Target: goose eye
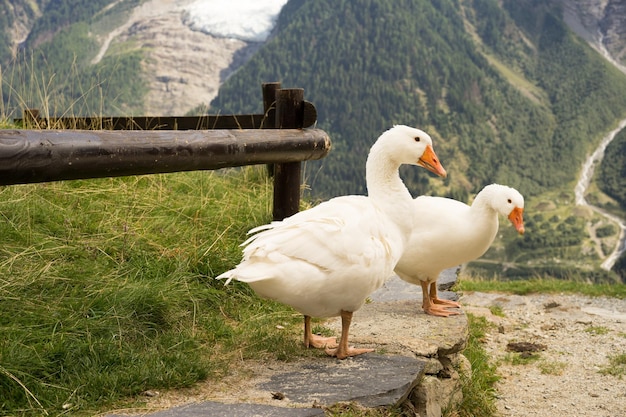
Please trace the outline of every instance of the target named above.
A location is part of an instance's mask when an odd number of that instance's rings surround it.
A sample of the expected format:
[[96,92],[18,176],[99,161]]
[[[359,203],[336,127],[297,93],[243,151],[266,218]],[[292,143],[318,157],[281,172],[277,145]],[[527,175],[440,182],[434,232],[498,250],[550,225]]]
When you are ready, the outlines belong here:
[[420,142],[420,137],[418,137],[420,136],[416,137],[413,139],[417,142]]
[[511,201],[513,200],[509,199],[506,201],[510,204],[513,202]]

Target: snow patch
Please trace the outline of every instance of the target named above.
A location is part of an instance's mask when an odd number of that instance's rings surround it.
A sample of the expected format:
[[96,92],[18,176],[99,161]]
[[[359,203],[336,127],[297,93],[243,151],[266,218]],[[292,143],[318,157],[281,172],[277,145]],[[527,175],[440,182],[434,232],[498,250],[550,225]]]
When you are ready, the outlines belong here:
[[192,29],[218,37],[239,39],[248,42],[263,42],[267,39],[273,28],[282,7],[286,4],[287,0],[198,0],[184,8],[183,22]]

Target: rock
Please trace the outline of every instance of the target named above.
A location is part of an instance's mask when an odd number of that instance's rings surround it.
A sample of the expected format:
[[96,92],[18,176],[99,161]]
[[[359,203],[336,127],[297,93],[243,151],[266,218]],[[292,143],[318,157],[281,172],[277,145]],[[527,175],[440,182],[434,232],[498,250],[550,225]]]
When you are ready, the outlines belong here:
[[444,369],[443,365],[441,361],[435,358],[426,358],[426,357],[422,360],[424,360],[425,368],[425,374],[430,375],[436,375],[440,373]]
[[439,291],[444,291],[448,292],[453,287],[457,280],[458,268],[450,268],[442,272],[438,278],[437,282],[437,286]]
[[[158,16],[137,17],[137,22],[116,38],[116,42],[129,42],[144,50],[150,50],[149,57],[142,64],[149,91],[144,102],[144,114],[150,116],[173,115],[183,115],[194,108],[203,105],[208,105],[217,94],[220,85],[230,73],[237,54],[243,54],[248,46],[245,42],[232,39],[217,38],[191,29],[183,24],[180,9],[171,13]],[[156,4],[160,1],[151,0]]]
[[[471,366],[461,352],[465,347],[469,336],[467,316],[462,314],[445,318],[431,316],[424,313],[421,307],[422,296],[420,287],[401,281],[397,276],[387,282],[385,286],[371,296],[373,302],[367,304],[355,313],[350,340],[352,344],[373,347],[390,355],[400,355],[420,358],[426,362],[425,376],[408,399],[420,417],[441,416],[441,410],[462,400],[460,378],[456,369],[464,369],[471,373]],[[325,324],[339,333],[341,324],[339,319],[332,319]]]
[[412,404],[415,404],[415,410],[420,417],[442,417],[442,411],[448,407],[459,403],[462,399],[460,379],[456,371],[453,377],[446,379],[442,379],[431,376],[425,376],[421,383],[414,392],[411,399]]
[[530,342],[509,342],[507,345],[507,350],[515,352],[536,352],[546,350],[547,346],[543,344],[534,343]]
[[[467,317],[462,314],[445,318],[426,315],[421,308],[421,298],[419,302],[412,300],[368,303],[355,313],[352,325],[353,335],[349,336],[352,344],[361,344],[382,349],[390,353],[436,358],[462,351],[466,344],[468,337],[468,328]],[[326,325],[339,334],[341,326],[340,319],[330,319]]]
[[[388,301],[415,300],[421,303],[422,297],[421,287],[404,281],[397,276],[393,276],[379,289],[369,297],[374,301]],[[450,268],[442,272],[437,280],[439,293],[440,298],[457,300],[458,296],[455,292],[447,291],[456,283],[457,277],[457,268]]]
[[355,402],[366,407],[392,406],[403,402],[420,380],[424,372],[425,363],[415,358],[400,356],[390,356],[374,354],[366,354],[344,360],[317,360],[302,366],[292,372],[274,374],[269,381],[258,386],[261,390],[279,391],[291,402],[301,404],[310,404],[314,403],[324,406],[329,406],[339,402]]

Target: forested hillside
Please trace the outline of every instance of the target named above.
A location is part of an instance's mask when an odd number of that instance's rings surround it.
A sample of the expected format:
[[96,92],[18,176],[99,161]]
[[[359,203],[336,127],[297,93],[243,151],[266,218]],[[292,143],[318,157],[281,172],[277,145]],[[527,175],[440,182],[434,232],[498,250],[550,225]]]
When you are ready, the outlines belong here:
[[[451,173],[446,189],[441,189],[439,180],[431,181],[440,193],[461,197],[489,182],[502,182],[519,188],[528,197],[574,180],[584,155],[617,120],[626,114],[626,77],[613,68],[585,43],[571,33],[563,22],[557,7],[530,0],[402,1],[380,0],[337,1],[291,1],[281,14],[275,36],[253,59],[226,82],[211,105],[213,112],[259,111],[259,87],[262,82],[279,80],[287,87],[304,87],[306,99],[315,103],[319,112],[320,127],[332,134],[334,148],[332,154],[318,164],[309,164],[309,183],[315,195],[327,196],[364,192],[363,168],[368,147],[380,132],[396,122],[422,127],[434,136],[437,150]],[[413,169],[402,173],[413,192],[427,191],[425,172]]]
[[[626,130],[622,130],[616,137],[612,143],[607,146],[604,158],[600,168],[599,177],[597,182],[602,191],[616,200],[623,210],[626,211]],[[616,209],[613,207],[608,207],[608,209]]]

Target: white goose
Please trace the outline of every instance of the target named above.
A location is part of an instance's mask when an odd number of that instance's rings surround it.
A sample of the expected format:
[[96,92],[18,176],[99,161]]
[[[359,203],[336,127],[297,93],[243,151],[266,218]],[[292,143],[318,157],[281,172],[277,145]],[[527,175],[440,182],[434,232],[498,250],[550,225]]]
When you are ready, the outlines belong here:
[[[369,151],[366,166],[366,177],[368,196],[344,196],[334,198],[285,219],[252,229],[249,233],[257,233],[244,242],[243,259],[239,265],[217,277],[237,280],[247,282],[260,296],[276,300],[291,306],[304,315],[304,342],[306,347],[326,348],[327,353],[340,359],[372,351],[374,349],[358,349],[348,346],[348,335],[353,312],[359,309],[371,293],[381,286],[393,273],[393,269],[403,251],[412,229],[412,199],[399,175],[400,164],[419,165],[441,176],[447,175],[434,153],[430,136],[421,130],[399,125],[383,133]],[[312,334],[310,324],[311,316],[318,317],[342,316],[342,334],[337,347],[335,338],[326,338]]]
[[493,242],[498,230],[498,214],[507,216],[520,234],[524,233],[523,213],[524,207],[524,197],[514,188],[496,184],[492,184],[483,188],[476,196],[471,206],[452,199],[428,196],[417,197],[413,203],[414,228],[407,248],[395,268],[397,275],[405,281],[421,286],[423,295],[422,309],[428,314],[439,316],[447,316],[458,313],[447,310],[445,307],[460,307],[457,302],[438,299],[436,281],[439,275],[444,269],[451,268],[478,258],[484,254]]

